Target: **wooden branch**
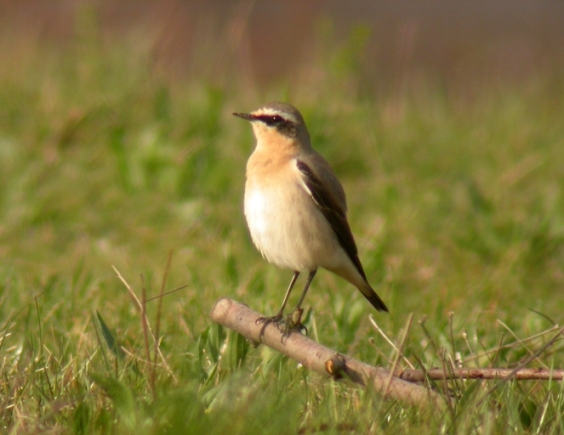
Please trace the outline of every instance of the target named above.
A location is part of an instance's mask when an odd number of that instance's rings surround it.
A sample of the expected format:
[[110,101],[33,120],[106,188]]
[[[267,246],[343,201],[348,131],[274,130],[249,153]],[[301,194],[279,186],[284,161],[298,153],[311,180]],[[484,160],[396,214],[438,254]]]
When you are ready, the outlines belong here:
[[276,325],[270,324],[257,324],[257,320],[261,315],[253,311],[243,304],[226,298],[218,300],[212,310],[211,315],[212,320],[243,335],[248,339],[257,342],[263,343],[272,348],[297,361],[305,367],[323,375],[332,377],[336,379],[347,378],[353,382],[365,387],[370,384],[374,390],[389,398],[399,400],[407,404],[423,408],[431,406],[442,410],[446,409],[444,399],[436,392],[415,384],[399,379],[383,368],[374,367],[334,351],[321,345],[299,333],[293,333],[285,337]]
[[522,369],[515,373],[512,369],[491,368],[479,369],[452,369],[446,372],[442,369],[436,368],[428,370],[406,370],[396,372],[396,376],[408,382],[421,382],[427,379],[436,380],[463,379],[483,379],[498,380],[505,379],[509,377],[517,380],[564,380],[564,370],[534,369]]

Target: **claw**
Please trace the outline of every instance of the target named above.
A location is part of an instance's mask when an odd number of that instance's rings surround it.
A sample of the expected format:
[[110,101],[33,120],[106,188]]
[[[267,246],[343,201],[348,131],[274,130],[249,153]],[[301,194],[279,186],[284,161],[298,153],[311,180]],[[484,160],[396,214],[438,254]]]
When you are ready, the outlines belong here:
[[303,315],[303,309],[299,308],[292,313],[285,316],[281,313],[270,317],[259,317],[255,322],[255,324],[263,324],[263,328],[270,324],[274,324],[282,332],[284,337],[288,337],[293,332],[298,332],[308,336],[308,330],[306,326],[301,323],[302,313]]
[[265,326],[271,323],[279,324],[283,318],[283,317],[282,313],[278,313],[277,315],[269,317],[259,317],[255,322],[255,324],[264,324]]

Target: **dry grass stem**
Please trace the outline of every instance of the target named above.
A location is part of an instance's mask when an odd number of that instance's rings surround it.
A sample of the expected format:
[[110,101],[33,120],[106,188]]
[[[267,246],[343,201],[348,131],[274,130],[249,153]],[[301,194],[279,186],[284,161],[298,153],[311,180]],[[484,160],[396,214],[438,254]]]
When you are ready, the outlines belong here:
[[136,307],[142,315],[143,319],[142,321],[144,326],[146,324],[148,330],[152,338],[156,344],[156,349],[164,367],[169,375],[177,382],[178,380],[166,361],[158,345],[158,342],[154,332],[153,331],[147,318],[144,308],[143,309],[144,304],[140,301],[135,293],[131,287],[123,277],[114,265],[112,267],[115,273],[125,286],[128,292]]
[[[390,340],[381,328],[380,328],[372,315],[369,315],[369,320],[372,325],[380,334],[386,341],[396,352],[399,355],[401,355],[401,357],[404,361],[411,369],[415,369],[415,367],[399,350],[395,345],[392,340]],[[411,325],[412,317],[412,315],[410,315],[408,324]]]

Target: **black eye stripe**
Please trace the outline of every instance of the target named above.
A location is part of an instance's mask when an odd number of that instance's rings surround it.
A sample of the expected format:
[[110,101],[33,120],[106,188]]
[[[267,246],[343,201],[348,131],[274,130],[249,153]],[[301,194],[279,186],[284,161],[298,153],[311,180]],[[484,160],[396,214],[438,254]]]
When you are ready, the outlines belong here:
[[281,116],[277,115],[260,115],[255,117],[255,119],[257,119],[263,122],[269,126],[273,126],[281,124],[285,122],[287,122]]

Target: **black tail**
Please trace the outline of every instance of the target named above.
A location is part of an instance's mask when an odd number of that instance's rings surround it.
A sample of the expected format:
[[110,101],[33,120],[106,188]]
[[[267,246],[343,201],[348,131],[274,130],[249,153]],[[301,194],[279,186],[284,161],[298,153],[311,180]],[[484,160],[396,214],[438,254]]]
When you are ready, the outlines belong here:
[[366,298],[377,311],[381,311],[388,312],[388,308],[382,300],[370,286],[367,282],[364,289],[358,288]]

